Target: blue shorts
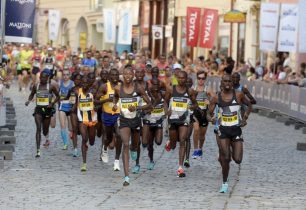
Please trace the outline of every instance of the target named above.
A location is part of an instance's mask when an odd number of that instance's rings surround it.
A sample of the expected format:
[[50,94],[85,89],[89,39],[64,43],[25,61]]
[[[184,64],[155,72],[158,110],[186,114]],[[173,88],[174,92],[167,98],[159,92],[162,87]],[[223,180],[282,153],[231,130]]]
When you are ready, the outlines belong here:
[[118,116],[119,118],[119,114],[117,114],[113,115],[108,113],[102,112],[101,119],[102,117],[102,121],[105,126],[114,126],[117,122]]

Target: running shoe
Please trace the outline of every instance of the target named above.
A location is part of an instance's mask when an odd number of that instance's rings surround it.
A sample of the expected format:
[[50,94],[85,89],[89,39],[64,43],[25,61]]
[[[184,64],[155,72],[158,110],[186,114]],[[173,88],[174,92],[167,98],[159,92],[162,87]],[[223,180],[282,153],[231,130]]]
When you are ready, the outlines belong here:
[[191,167],[190,166],[189,158],[188,160],[187,158],[184,162],[184,166],[187,168]]
[[135,174],[139,174],[140,170],[140,166],[139,165],[135,165],[132,170],[132,173]]
[[108,163],[109,159],[108,154],[108,150],[104,150],[104,148],[102,151],[101,158],[104,163]]
[[123,186],[129,186],[130,184],[130,180],[128,176],[125,176],[124,179]]
[[35,157],[38,158],[42,155],[41,154],[40,149],[38,149]]
[[185,177],[186,175],[183,168],[181,167],[179,167],[177,171],[177,176],[180,177]]
[[198,158],[202,158],[203,154],[203,150],[201,149],[199,149],[198,152]]
[[76,147],[73,151],[73,157],[78,157],[79,156],[78,151],[78,149]]
[[228,190],[228,182],[224,182],[221,187],[219,191],[221,193],[226,193]]
[[47,139],[43,145],[43,146],[47,148],[50,144],[50,141],[48,140]]
[[192,153],[192,158],[195,159],[197,159],[198,155],[198,150],[194,150],[193,155]]
[[81,172],[86,172],[87,171],[87,167],[86,163],[83,163],[81,167]]
[[171,149],[170,144],[170,141],[168,140],[165,146],[165,149],[168,153]]
[[67,150],[68,149],[68,145],[66,144],[65,143],[62,150]]
[[155,162],[153,161],[151,161],[148,165],[147,169],[149,170],[153,170],[155,165]]
[[131,158],[134,162],[137,158],[137,151],[130,151]]
[[119,160],[115,160],[114,163],[114,165],[113,170],[116,171],[120,171],[120,167]]

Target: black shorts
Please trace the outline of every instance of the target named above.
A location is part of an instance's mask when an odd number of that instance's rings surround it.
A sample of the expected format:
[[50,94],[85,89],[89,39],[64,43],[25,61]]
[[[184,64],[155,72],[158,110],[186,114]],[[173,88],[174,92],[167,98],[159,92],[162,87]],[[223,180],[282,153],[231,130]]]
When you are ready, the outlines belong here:
[[102,123],[102,108],[99,108],[97,111],[97,119],[99,123]]
[[70,111],[68,112],[61,110],[58,111],[63,112],[65,113],[67,117],[70,116],[71,111],[70,113]]
[[32,70],[32,74],[36,75],[36,74],[40,72],[40,68],[36,67],[33,67]]
[[161,119],[156,121],[156,123],[151,123],[149,120],[143,119],[143,124],[146,125],[151,126],[149,127],[163,128],[163,118]]
[[230,139],[230,140],[235,142],[236,141],[242,141],[243,143],[243,139],[241,127],[237,126],[227,126],[229,127],[223,126],[219,126],[219,135],[220,139]]
[[126,127],[128,127],[132,129],[133,130],[140,130],[141,126],[141,119],[142,118],[138,117],[131,119],[125,118],[121,116],[118,119],[118,123],[119,129]]
[[36,106],[33,114],[34,117],[37,114],[41,115],[44,118],[51,118],[54,114],[55,113],[55,109],[54,108],[50,108],[42,107],[37,106],[37,108]]
[[193,116],[198,122],[200,127],[206,127],[208,126],[208,122],[206,116],[206,112],[205,110],[202,114],[199,110],[195,110],[193,114]]
[[173,129],[178,130],[179,127],[183,126],[187,126],[188,128],[189,124],[187,123],[181,122],[183,123],[173,123],[169,124],[169,129]]

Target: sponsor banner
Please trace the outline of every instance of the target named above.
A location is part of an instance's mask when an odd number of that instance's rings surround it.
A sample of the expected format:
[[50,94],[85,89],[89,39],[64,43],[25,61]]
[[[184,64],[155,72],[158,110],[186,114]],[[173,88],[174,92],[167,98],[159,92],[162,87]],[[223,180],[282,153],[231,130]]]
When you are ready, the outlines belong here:
[[306,15],[306,0],[299,0],[299,8],[305,8],[303,9],[299,9],[299,45],[299,52],[302,53],[306,53],[306,41],[305,43],[306,37],[306,29],[305,25]]
[[201,12],[201,8],[187,7],[187,11],[186,26],[187,30],[186,28],[187,45],[192,47],[196,47],[198,43],[198,39],[200,32],[200,24]]
[[174,26],[170,25],[166,25],[165,28],[165,37],[167,38],[171,38],[172,36],[172,27]]
[[129,9],[125,9],[121,11],[120,12],[119,30],[118,35],[118,44],[125,45],[131,45],[132,41],[132,17],[131,12]]
[[296,52],[297,50],[297,45],[298,25],[299,18],[298,13],[298,5],[294,4],[282,4],[281,6],[280,25],[279,29],[278,46],[278,51],[285,52]]
[[104,25],[104,42],[107,43],[115,43],[116,39],[116,17],[115,10],[113,9],[103,9]]
[[58,33],[60,24],[60,11],[58,10],[49,10],[48,17],[49,18],[48,21],[49,36],[49,40],[56,41],[58,37]]
[[229,23],[245,23],[246,21],[246,14],[238,10],[232,10],[228,12],[224,15],[224,22]]
[[[271,83],[260,81],[248,81],[245,79],[241,79],[241,83],[247,88],[257,101],[256,107],[262,107],[273,111],[277,111],[284,114],[299,120],[306,122],[306,88],[303,88],[291,85],[279,85]],[[217,91],[220,84],[221,79],[218,77],[209,77],[207,81],[207,85],[215,91]]]
[[152,28],[152,35],[154,40],[159,39],[163,39],[163,27],[158,25],[153,25]]
[[201,29],[202,29],[201,33],[200,42],[200,47],[205,48],[211,48],[214,46],[214,42],[215,34],[218,24],[218,10],[210,9],[204,9],[204,14],[202,20],[202,25]]
[[34,26],[35,8],[35,0],[8,0],[10,1],[6,1],[6,6],[5,29],[5,38],[6,42],[13,42],[32,43],[32,39]]
[[274,51],[276,50],[277,36],[278,32],[279,16],[279,4],[273,3],[261,3],[260,20],[260,50],[265,51]]

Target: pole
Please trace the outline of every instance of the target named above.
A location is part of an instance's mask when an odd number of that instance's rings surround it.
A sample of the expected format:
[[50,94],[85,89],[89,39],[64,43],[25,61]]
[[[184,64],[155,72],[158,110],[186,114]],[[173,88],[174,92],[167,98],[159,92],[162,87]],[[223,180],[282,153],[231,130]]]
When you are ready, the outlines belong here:
[[279,33],[280,20],[281,14],[281,4],[279,4],[279,8],[278,23],[277,31],[276,42],[275,52],[274,61],[274,66],[273,73],[276,73],[276,64],[275,60],[276,62],[277,52],[278,45]]
[[1,61],[2,63],[2,58],[4,53],[3,52],[3,46],[5,43],[5,39],[4,41],[5,35],[5,14],[6,0],[1,0],[1,49],[0,53]]
[[[233,36],[232,38],[233,34],[232,36],[233,31],[232,33],[233,28],[233,24],[231,21],[230,26],[230,45],[229,54],[231,58],[232,54],[232,40]],[[230,9],[232,12],[233,8],[234,0],[231,0],[231,4]]]

